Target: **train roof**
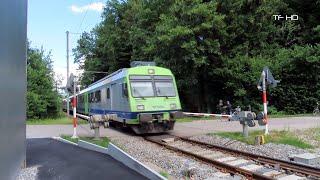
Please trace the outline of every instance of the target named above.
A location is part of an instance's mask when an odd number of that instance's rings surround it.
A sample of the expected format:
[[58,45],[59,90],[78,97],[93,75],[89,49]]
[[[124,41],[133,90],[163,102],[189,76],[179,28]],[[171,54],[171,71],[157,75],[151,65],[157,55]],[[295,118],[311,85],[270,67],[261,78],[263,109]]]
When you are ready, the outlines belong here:
[[[97,81],[90,85],[86,88],[80,91],[77,95],[86,92],[93,90],[110,82],[120,79],[124,77],[129,73],[131,72],[132,73],[137,70],[141,68],[138,67],[142,67],[144,68],[149,67],[158,68],[156,69],[161,69],[161,74],[165,73],[166,74],[170,73],[171,75],[171,71],[168,69],[160,67],[154,66],[135,66],[137,67],[127,68],[123,68],[116,71]],[[72,97],[71,95],[69,98]]]
[[122,68],[124,69],[120,69],[112,73],[88,86],[88,87],[80,91],[78,94],[82,94],[82,93],[90,91],[95,89],[109,82],[116,81],[114,80],[120,79],[126,76],[127,70],[127,68]]

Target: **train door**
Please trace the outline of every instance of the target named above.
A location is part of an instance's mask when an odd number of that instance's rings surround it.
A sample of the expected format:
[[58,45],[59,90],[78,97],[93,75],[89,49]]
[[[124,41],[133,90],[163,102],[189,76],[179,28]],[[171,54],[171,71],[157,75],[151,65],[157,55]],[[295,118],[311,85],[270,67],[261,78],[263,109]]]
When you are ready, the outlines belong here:
[[107,110],[111,110],[111,97],[110,88],[112,87],[108,86],[106,88],[106,108]]
[[111,84],[110,90],[111,88],[110,92],[111,110],[114,110],[115,109],[116,95],[116,84]]
[[88,94],[86,91],[84,94],[84,104],[85,114],[89,114],[89,109],[88,98]]

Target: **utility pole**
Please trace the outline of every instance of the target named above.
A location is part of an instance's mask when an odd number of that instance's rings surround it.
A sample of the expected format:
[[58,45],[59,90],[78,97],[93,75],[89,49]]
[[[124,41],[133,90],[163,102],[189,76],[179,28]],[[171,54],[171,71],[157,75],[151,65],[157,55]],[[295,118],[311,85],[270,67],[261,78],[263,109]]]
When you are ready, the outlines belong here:
[[[67,56],[66,54],[67,64],[67,81],[69,77],[69,31],[66,31],[66,37],[67,45],[66,50]],[[69,105],[70,101],[69,98],[69,93],[67,90],[67,116],[69,117],[70,108]]]

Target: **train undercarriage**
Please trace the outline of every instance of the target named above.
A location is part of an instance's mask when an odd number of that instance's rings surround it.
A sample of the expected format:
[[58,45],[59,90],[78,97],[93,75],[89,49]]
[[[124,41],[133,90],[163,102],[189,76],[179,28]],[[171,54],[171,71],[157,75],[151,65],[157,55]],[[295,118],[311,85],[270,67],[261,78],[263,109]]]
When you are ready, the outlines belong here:
[[80,118],[86,117],[88,118],[84,118],[88,121],[91,129],[94,129],[99,127],[100,126],[108,127],[109,125],[116,128],[130,128],[134,133],[139,134],[150,134],[161,133],[169,131],[174,129],[175,119],[181,117],[183,113],[179,111],[169,112],[169,119],[163,119],[163,114],[159,113],[155,114],[145,113],[139,114],[139,123],[134,124],[130,123],[126,123],[125,119],[123,122],[119,121],[119,120],[115,114],[98,115],[88,116],[80,114],[77,115],[81,117]]

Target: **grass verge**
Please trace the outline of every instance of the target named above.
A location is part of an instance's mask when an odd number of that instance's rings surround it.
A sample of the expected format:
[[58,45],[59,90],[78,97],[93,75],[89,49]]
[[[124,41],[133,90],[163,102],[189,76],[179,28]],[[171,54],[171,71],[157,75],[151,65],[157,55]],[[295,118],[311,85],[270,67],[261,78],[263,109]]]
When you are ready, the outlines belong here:
[[79,139],[84,141],[92,143],[103,147],[107,147],[110,141],[107,137],[103,137],[98,140],[96,140],[92,137],[82,137],[76,138],[74,139],[70,137],[72,136],[65,135],[61,135],[61,138],[71,141],[75,143],[79,143],[78,142]]
[[78,138],[71,138],[71,136],[63,135],[61,135],[61,139],[62,138],[69,141],[76,143],[78,143]]
[[[289,131],[283,130],[281,131],[271,131],[270,130],[269,135],[265,135],[265,139],[266,143],[285,144],[294,146],[300,148],[304,149],[308,149],[313,148],[313,146],[304,141],[300,139],[291,132]],[[224,132],[212,133],[209,135],[216,135],[240,141],[249,144],[253,145],[255,142],[255,137],[258,135],[263,135],[263,131],[250,131],[249,133],[249,137],[247,138],[243,137],[242,133],[240,132]]]
[[167,172],[161,171],[159,174],[168,179],[169,178],[169,174]]
[[316,140],[320,141],[320,128],[314,128],[313,130],[315,133],[315,138]]
[[[56,125],[63,124],[61,125],[66,124],[73,124],[73,122],[72,118],[65,117],[62,117],[58,118],[54,118],[38,119],[28,119],[26,122],[27,125]],[[78,118],[78,123],[81,124],[85,124],[88,123],[84,120]]]

